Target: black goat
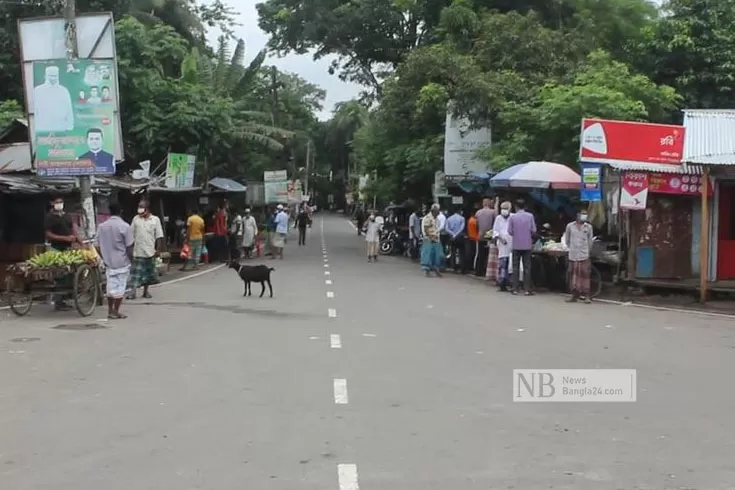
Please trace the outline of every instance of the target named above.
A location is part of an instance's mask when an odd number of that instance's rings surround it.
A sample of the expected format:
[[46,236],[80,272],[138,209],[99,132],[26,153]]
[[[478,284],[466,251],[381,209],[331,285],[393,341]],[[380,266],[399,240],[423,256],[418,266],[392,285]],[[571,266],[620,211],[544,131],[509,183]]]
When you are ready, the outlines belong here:
[[256,265],[254,266],[242,265],[236,262],[230,262],[229,267],[235,270],[243,282],[245,287],[243,296],[252,296],[251,283],[254,282],[260,283],[262,288],[260,296],[262,298],[265,292],[265,285],[268,285],[271,299],[273,296],[273,290],[270,278],[271,272],[276,269],[263,265]]

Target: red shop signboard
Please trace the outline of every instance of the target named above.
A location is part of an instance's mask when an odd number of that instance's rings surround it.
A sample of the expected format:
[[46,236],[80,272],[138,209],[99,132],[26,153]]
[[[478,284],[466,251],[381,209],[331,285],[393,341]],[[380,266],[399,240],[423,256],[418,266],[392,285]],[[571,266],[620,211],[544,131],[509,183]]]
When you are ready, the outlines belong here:
[[596,119],[583,119],[580,141],[580,160],[586,162],[606,163],[627,162],[680,165],[682,161],[685,130],[683,126]]
[[[685,175],[669,174],[653,173],[649,175],[648,184],[649,192],[656,193],[682,195],[701,195],[704,188],[705,181],[705,177],[698,175]],[[712,183],[709,181],[707,187],[708,191],[708,195],[713,195],[713,190]]]

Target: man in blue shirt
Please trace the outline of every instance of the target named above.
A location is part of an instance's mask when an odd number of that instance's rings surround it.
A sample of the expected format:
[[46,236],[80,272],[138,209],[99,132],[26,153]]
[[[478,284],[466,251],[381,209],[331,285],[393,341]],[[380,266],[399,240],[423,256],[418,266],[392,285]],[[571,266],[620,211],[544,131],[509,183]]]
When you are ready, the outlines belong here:
[[465,232],[465,220],[460,209],[456,209],[446,221],[445,226],[445,231],[449,237],[451,249],[451,265],[455,272],[461,269],[464,274],[466,268],[463,251]]

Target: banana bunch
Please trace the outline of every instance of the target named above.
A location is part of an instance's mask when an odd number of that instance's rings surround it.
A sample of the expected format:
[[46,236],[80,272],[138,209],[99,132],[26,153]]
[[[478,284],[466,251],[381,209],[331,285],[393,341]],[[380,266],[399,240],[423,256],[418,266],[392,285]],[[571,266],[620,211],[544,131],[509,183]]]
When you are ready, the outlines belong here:
[[81,264],[87,261],[83,250],[69,250],[67,251],[46,251],[31,258],[26,262],[30,267],[37,268],[53,268],[66,267]]
[[81,250],[83,259],[84,262],[91,263],[97,263],[99,259],[99,255],[94,247],[89,247],[91,248],[86,248]]

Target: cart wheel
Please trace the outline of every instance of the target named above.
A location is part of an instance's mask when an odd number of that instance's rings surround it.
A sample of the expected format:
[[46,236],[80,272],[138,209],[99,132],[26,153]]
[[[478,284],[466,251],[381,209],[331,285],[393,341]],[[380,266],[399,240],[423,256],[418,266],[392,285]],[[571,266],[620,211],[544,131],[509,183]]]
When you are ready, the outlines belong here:
[[80,315],[86,317],[91,315],[95,310],[99,296],[99,285],[98,276],[95,270],[87,264],[83,264],[78,267],[74,275],[74,283],[73,296],[76,309]]
[[[590,267],[590,298],[593,299],[597,297],[601,294],[603,285],[600,271],[592,264]],[[567,268],[566,279],[567,291],[571,294],[571,268],[569,267]]]
[[12,312],[19,317],[28,314],[32,306],[33,298],[32,294],[29,292],[24,292],[20,293],[14,290],[12,286],[12,278],[8,277],[6,280],[6,285],[7,301]]

